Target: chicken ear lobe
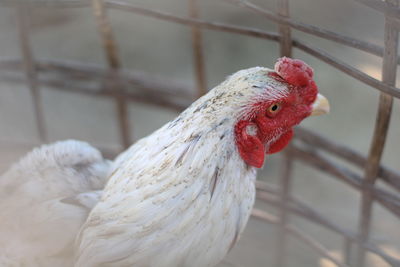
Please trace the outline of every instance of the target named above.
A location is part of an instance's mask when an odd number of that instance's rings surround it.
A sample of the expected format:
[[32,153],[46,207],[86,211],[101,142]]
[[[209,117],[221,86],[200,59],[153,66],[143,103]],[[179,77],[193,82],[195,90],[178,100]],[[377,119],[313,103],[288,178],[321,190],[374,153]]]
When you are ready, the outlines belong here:
[[255,124],[247,121],[241,121],[236,124],[235,131],[236,144],[238,148],[239,153],[241,157],[245,162],[247,164],[253,166],[260,169],[263,165],[265,156],[265,149],[263,144],[257,135],[258,128]]

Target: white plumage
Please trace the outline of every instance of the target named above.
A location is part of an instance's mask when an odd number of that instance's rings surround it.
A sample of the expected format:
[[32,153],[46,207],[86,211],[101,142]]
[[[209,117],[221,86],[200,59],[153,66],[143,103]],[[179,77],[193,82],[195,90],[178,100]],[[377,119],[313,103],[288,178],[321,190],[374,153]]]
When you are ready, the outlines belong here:
[[84,222],[91,208],[98,202],[100,189],[104,188],[109,168],[109,162],[103,159],[100,152],[83,142],[73,141],[64,141],[33,150],[0,177],[0,195],[1,199],[0,206],[0,266],[72,266],[74,261],[71,257],[73,249],[72,245],[79,229]]
[[[288,95],[289,87],[266,74],[273,70],[258,67],[238,72],[195,102],[175,119],[133,145],[111,164],[102,158],[99,152],[85,143],[74,141],[61,142],[34,150],[14,166],[0,178],[0,248],[0,266],[72,266],[83,267],[106,266],[170,267],[184,266],[199,267],[216,265],[236,243],[247,222],[254,202],[256,169],[243,161],[236,145],[234,129],[239,119],[252,115],[248,107],[266,98],[276,100]],[[282,133],[277,131],[275,137],[265,143],[266,151],[271,143],[278,139]],[[248,134],[255,134],[259,128],[250,129]]]
[[254,182],[256,174],[255,168],[247,166],[237,153],[234,137],[234,125],[243,112],[243,107],[259,96],[260,88],[252,86],[271,80],[266,76],[267,68],[254,68],[237,73],[194,103],[178,117],[147,137],[139,141],[115,160],[110,180],[105,189],[101,200],[92,211],[83,228],[77,241],[77,266],[187,266],[214,266],[222,259],[237,240],[247,221],[254,202],[255,192]]

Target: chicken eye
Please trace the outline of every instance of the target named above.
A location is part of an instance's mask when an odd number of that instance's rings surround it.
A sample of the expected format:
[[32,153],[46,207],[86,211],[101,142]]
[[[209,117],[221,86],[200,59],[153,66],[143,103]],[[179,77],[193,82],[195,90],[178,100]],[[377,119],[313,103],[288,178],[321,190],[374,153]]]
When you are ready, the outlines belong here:
[[279,103],[275,103],[271,105],[270,105],[267,111],[268,115],[273,116],[277,114],[281,107],[281,104]]

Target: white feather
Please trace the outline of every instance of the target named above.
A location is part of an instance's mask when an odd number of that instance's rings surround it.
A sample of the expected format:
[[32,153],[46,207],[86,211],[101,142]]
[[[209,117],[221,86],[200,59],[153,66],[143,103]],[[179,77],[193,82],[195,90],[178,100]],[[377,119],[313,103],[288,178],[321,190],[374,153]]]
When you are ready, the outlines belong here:
[[[94,206],[96,193],[79,194],[83,192],[104,188],[108,171],[109,163],[102,158],[100,152],[85,143],[76,141],[64,141],[36,149],[30,153],[10,168],[10,170],[0,177],[0,245],[1,249],[0,256],[0,266],[10,267],[15,266],[72,266],[72,244],[79,229],[85,220],[90,209],[83,206]],[[71,201],[74,197],[81,198],[85,204],[81,206],[69,204],[67,200]]]
[[236,123],[248,106],[267,97],[279,98],[285,96],[287,88],[279,85],[277,90],[268,89],[269,83],[278,84],[266,74],[271,70],[257,67],[238,72],[194,103],[177,118],[147,137],[139,141],[117,158],[112,168],[113,174],[105,188],[102,199],[92,211],[77,240],[77,267],[104,266],[160,266],[165,267],[188,266],[196,267],[213,266],[220,262],[240,236],[249,217],[255,195],[254,181],[256,174],[255,168],[247,166],[241,158],[236,148],[233,131]]
[[0,178],[0,248],[0,266],[73,266],[73,249],[76,257],[75,265],[79,267],[110,266],[170,267],[185,266],[213,266],[222,260],[238,239],[248,220],[255,196],[255,168],[247,166],[241,158],[235,145],[234,126],[239,119],[251,116],[248,107],[266,98],[278,99],[287,95],[287,88],[268,76],[269,69],[258,67],[238,72],[195,102],[178,117],[147,137],[140,140],[119,156],[111,166],[101,156],[99,152],[85,143],[74,141],[65,141],[37,149],[30,153]]

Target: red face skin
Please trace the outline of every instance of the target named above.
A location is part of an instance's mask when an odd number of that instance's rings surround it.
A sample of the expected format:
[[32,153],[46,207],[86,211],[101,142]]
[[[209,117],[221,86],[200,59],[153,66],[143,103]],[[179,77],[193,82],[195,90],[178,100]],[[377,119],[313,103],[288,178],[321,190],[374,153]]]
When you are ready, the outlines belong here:
[[249,114],[254,114],[249,118],[238,121],[235,127],[235,133],[236,143],[241,157],[247,164],[258,168],[262,167],[264,162],[265,154],[270,154],[278,152],[287,146],[293,136],[293,126],[299,124],[302,120],[310,115],[312,111],[312,105],[316,98],[318,93],[317,87],[315,83],[312,79],[313,73],[312,69],[302,61],[288,58],[280,58],[275,66],[275,72],[271,72],[267,74],[274,79],[286,85],[289,90],[288,96],[277,100],[266,100],[252,105],[249,109]]

